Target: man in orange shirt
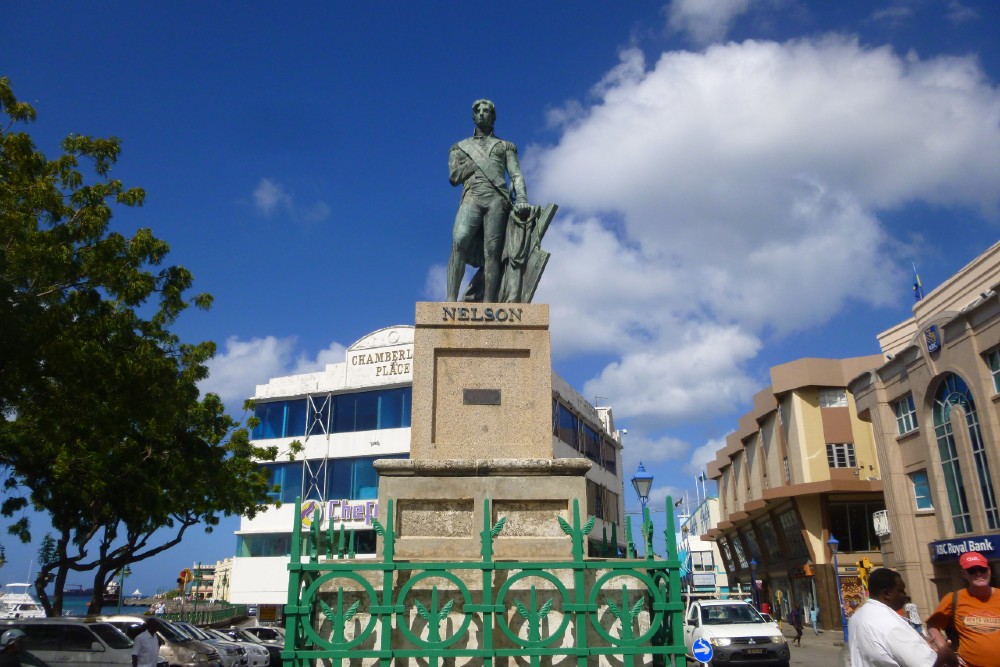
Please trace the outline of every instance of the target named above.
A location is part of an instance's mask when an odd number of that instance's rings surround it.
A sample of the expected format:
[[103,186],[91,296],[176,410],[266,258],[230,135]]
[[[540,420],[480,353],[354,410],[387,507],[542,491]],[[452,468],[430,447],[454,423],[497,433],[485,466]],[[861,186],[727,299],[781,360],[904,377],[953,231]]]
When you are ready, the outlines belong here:
[[[956,594],[949,593],[942,598],[937,608],[927,621],[931,642],[939,647],[948,642],[943,631],[953,622],[959,638],[958,655],[970,667],[988,667],[997,665],[1000,660],[1000,590],[992,588],[990,566],[985,557],[977,552],[970,552],[962,555],[959,561],[967,587]],[[953,613],[953,601],[957,598],[957,602]]]

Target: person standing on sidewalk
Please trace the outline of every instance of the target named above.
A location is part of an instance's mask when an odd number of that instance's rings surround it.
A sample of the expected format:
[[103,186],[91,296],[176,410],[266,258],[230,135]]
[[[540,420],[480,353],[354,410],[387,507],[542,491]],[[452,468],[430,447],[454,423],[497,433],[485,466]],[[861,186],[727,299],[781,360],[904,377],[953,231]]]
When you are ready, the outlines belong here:
[[945,595],[927,621],[928,630],[932,643],[939,647],[950,643],[945,635],[948,628],[953,626],[959,639],[957,652],[969,667],[989,667],[997,665],[1000,658],[1000,590],[992,587],[990,565],[983,555],[977,552],[968,552],[959,559],[966,588]]
[[870,597],[850,618],[848,624],[849,648],[852,667],[957,667],[958,657],[946,643],[936,651],[898,613],[905,603],[906,595],[905,583],[897,572],[887,568],[879,568],[870,573],[868,584]]

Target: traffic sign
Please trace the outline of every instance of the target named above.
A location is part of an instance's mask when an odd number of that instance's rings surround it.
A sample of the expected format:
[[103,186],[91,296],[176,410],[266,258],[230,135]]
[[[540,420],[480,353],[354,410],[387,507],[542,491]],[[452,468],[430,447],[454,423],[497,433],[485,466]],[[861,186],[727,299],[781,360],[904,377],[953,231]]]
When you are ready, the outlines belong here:
[[692,656],[698,661],[704,664],[708,663],[712,660],[713,654],[713,649],[711,645],[707,640],[702,638],[695,640],[692,646]]

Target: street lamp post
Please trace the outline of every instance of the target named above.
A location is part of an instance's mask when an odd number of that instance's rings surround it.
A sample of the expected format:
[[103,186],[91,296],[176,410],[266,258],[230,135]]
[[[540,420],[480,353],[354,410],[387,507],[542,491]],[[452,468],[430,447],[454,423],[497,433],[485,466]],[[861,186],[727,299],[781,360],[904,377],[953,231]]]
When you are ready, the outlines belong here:
[[124,581],[131,573],[130,568],[126,564],[119,572],[118,606],[118,614],[121,614],[122,601],[124,590]]
[[651,557],[652,549],[652,527],[647,504],[653,480],[653,475],[647,472],[641,461],[638,468],[631,481],[639,499],[642,508],[643,520],[643,532],[645,548],[645,555],[647,558]]
[[844,644],[848,644],[848,628],[846,616],[844,608],[842,588],[840,584],[839,569],[837,556],[838,552],[839,541],[831,534],[831,539],[827,542],[833,556],[834,566],[834,581],[837,591],[842,623],[843,635]]
[[202,579],[202,575],[200,562],[196,564],[192,586],[193,608],[192,617],[192,623],[197,623],[197,618],[198,596]]
[[755,570],[757,563],[755,559],[751,558],[750,564],[751,570],[751,580],[750,584],[751,588],[751,596],[754,607],[759,609],[758,599],[757,595],[756,578]]

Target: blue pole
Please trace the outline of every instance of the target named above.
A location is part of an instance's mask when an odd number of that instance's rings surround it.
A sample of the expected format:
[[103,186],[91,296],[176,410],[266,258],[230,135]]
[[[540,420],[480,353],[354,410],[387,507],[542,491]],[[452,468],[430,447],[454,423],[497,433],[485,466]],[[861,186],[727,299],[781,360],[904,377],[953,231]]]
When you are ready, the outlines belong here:
[[835,573],[835,585],[837,590],[841,616],[843,633],[843,638],[845,645],[848,644],[848,628],[846,616],[844,609],[842,590],[840,579],[837,555],[837,551],[833,551]]

